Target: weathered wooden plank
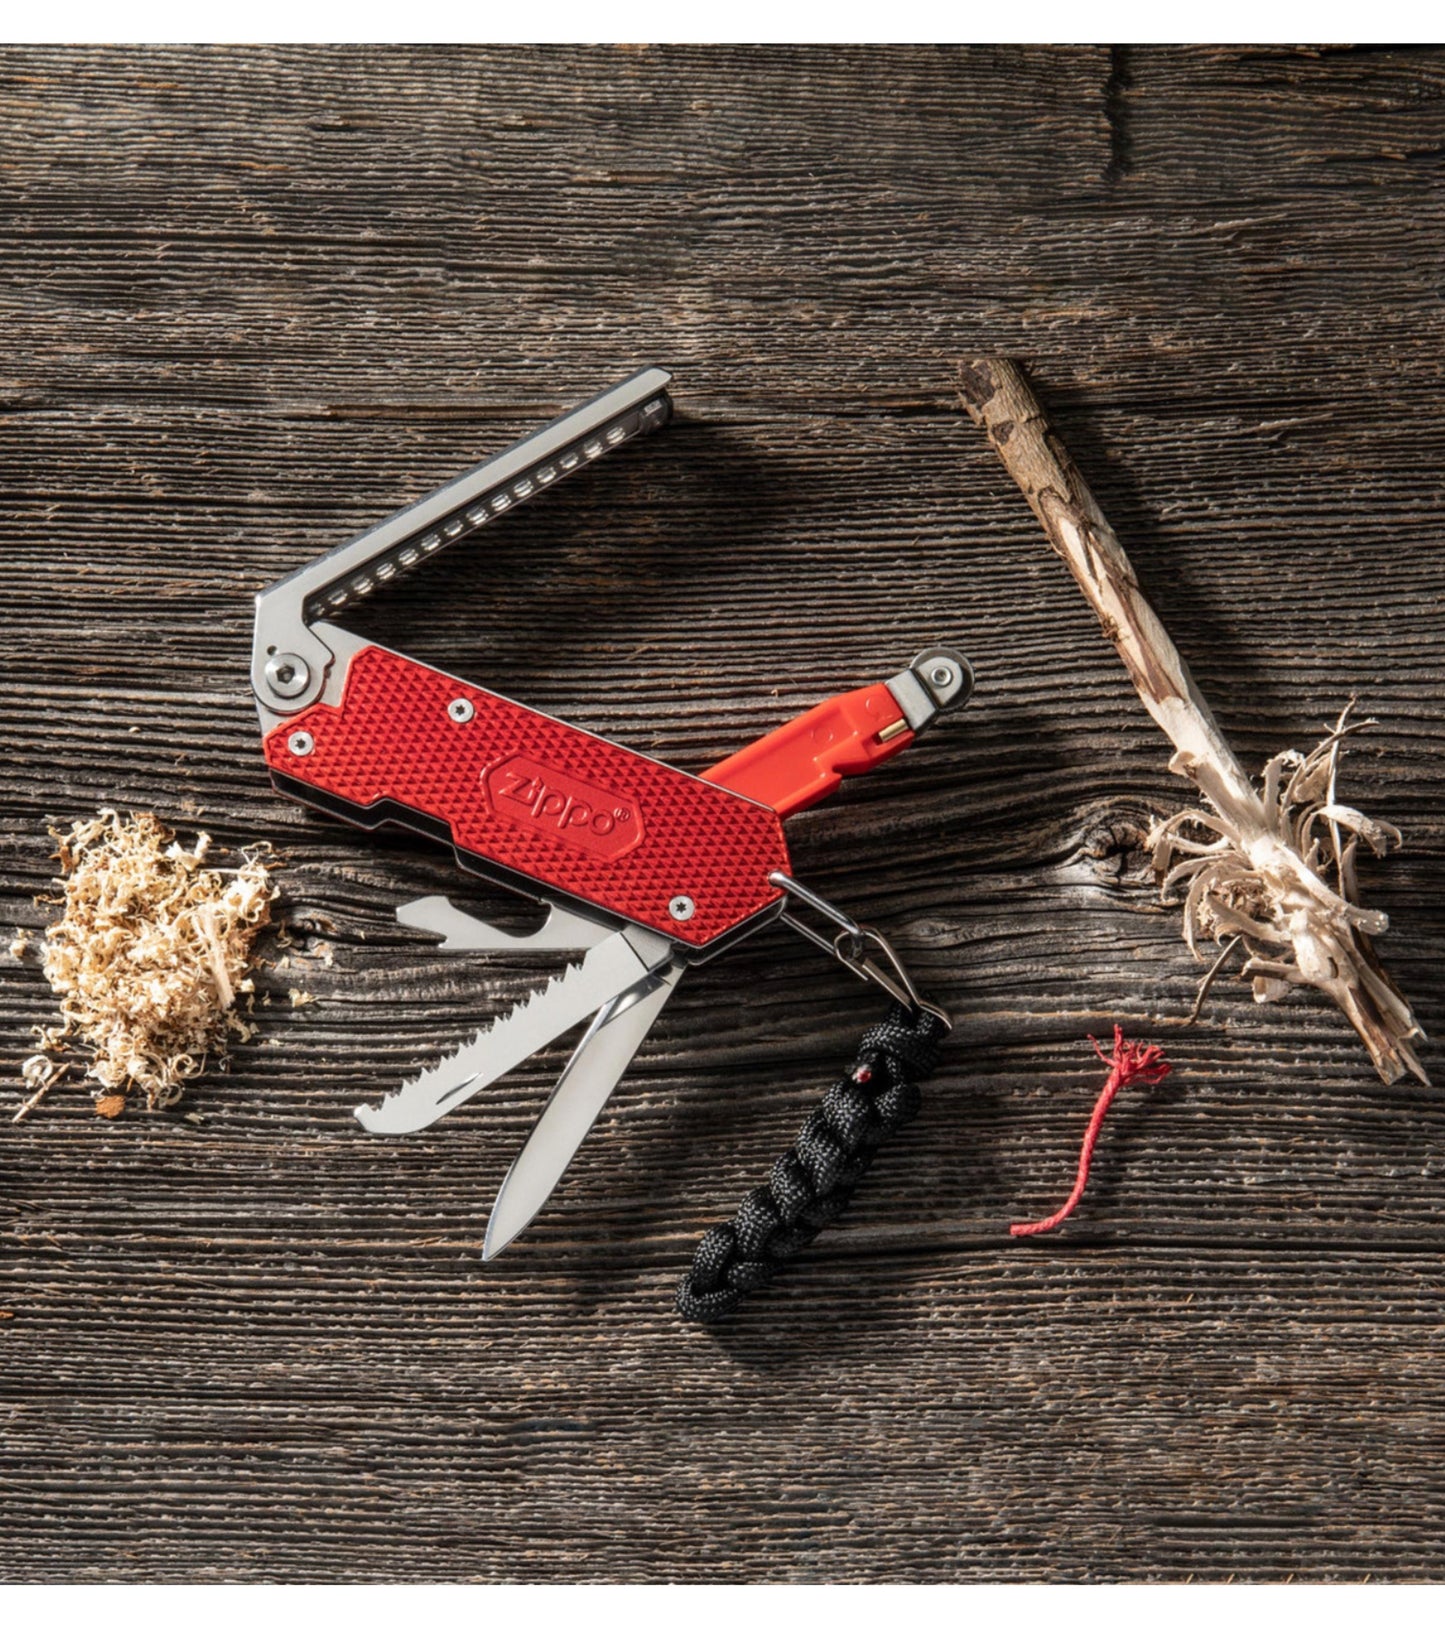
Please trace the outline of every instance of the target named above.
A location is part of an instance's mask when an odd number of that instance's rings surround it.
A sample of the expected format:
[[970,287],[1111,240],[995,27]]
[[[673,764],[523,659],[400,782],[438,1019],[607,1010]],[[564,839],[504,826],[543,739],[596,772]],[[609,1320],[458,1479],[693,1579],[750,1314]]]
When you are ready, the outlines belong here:
[[[951,359],[982,348],[1022,350],[1194,672],[1250,764],[1309,737],[1352,691],[1381,723],[1347,758],[1346,789],[1407,832],[1407,851],[1367,871],[1367,895],[1394,918],[1381,953],[1438,1035],[1445,847],[1440,163],[1445,55],[1437,51],[287,50],[0,52],[0,193],[11,276],[0,296],[0,568],[6,637],[0,917],[35,926],[49,870],[43,824],[114,802],[286,848],[294,965],[265,975],[267,1029],[175,1116],[100,1123],[73,1092],[0,1134],[1,1324],[0,1576],[27,1577],[916,1579],[1440,1575],[1440,1109],[1428,1090],[1377,1085],[1343,1021],[1307,998],[1262,1011],[1225,983],[1186,1027],[1198,971],[1146,880],[1140,830],[1185,792],[1091,617],[951,393]],[[676,368],[681,419],[365,612],[368,633],[696,769],[830,691],[884,674],[929,639],[956,637],[981,674],[969,712],[793,829],[798,871],[890,929],[961,1025],[919,1120],[800,1269],[716,1338],[673,1322],[669,1294],[697,1232],[761,1177],[858,1027],[852,982],[778,931],[688,979],[556,1201],[522,1245],[485,1269],[476,1254],[488,1199],[563,1058],[555,1051],[437,1130],[399,1144],[367,1139],[349,1112],[528,984],[545,964],[443,959],[391,920],[397,901],[458,884],[439,851],[310,819],[268,790],[244,691],[252,591],[641,361]],[[1055,1240],[1013,1245],[1005,1225],[1057,1203],[1097,1081],[1083,1037],[1118,1018],[1168,1044],[1177,1077],[1118,1108],[1083,1213]],[[48,1002],[32,971],[0,973],[0,1040],[13,1067]]]

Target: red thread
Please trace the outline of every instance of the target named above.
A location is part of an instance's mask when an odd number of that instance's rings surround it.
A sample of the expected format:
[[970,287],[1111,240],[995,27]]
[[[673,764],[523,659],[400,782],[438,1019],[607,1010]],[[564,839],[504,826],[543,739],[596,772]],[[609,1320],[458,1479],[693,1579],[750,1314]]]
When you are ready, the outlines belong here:
[[1116,1024],[1114,1030],[1114,1046],[1111,1054],[1106,1053],[1094,1037],[1090,1039],[1099,1058],[1110,1066],[1110,1072],[1093,1111],[1083,1140],[1074,1187],[1065,1205],[1052,1215],[1037,1222],[1011,1224],[1010,1235],[1017,1237],[1037,1235],[1054,1229],[1072,1214],[1082,1197],[1088,1180],[1093,1151],[1110,1105],[1118,1092],[1133,1084],[1155,1085],[1171,1072],[1171,1068],[1159,1047],[1125,1040],[1121,1027]]

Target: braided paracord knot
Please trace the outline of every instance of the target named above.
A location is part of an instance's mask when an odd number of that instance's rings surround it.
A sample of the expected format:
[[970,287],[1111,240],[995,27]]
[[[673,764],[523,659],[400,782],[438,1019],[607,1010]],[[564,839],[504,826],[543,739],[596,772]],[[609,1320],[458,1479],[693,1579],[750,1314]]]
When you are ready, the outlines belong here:
[[767,1283],[781,1266],[841,1213],[884,1140],[918,1114],[922,1099],[915,1081],[933,1069],[949,1026],[934,1013],[895,1005],[882,1023],[864,1032],[853,1067],[829,1091],[806,1121],[792,1147],[775,1163],[768,1184],[749,1192],[731,1222],[714,1226],[699,1242],[690,1271],[681,1282],[676,1301],[678,1313],[688,1320],[713,1321],[732,1313],[745,1293]]

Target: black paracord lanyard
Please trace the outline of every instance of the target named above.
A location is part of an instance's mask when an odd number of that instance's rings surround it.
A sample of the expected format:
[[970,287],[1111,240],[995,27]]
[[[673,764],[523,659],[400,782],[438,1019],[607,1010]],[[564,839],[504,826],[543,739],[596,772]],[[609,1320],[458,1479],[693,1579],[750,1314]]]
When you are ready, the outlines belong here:
[[865,1031],[852,1067],[830,1089],[806,1121],[793,1144],[773,1166],[768,1183],[748,1193],[732,1220],[705,1233],[677,1293],[676,1308],[685,1319],[709,1322],[730,1315],[747,1292],[766,1284],[781,1267],[842,1212],[884,1141],[916,1115],[922,1102],[917,1082],[933,1069],[950,1026],[938,1013],[896,1002],[883,1022]]

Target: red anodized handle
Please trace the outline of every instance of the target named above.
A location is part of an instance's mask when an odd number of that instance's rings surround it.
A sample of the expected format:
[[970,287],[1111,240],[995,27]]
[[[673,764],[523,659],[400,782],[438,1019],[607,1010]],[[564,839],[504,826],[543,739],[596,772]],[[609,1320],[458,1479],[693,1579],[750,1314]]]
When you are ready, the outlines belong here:
[[769,876],[791,870],[779,816],[771,808],[380,647],[368,645],[352,657],[338,705],[318,702],[271,731],[264,740],[265,760],[290,791],[365,826],[396,818],[433,831],[444,825],[457,849],[515,886],[571,897],[701,950],[763,914],[783,897]]
[[288,790],[366,827],[392,819],[448,834],[466,860],[516,886],[577,899],[701,951],[766,913],[783,895],[770,877],[792,871],[779,820],[824,798],[848,775],[864,771],[902,750],[914,736],[887,684],[878,684],[826,701],[695,777],[378,646],[367,646],[352,657],[338,704],[317,703],[271,731],[264,741],[266,761]]

